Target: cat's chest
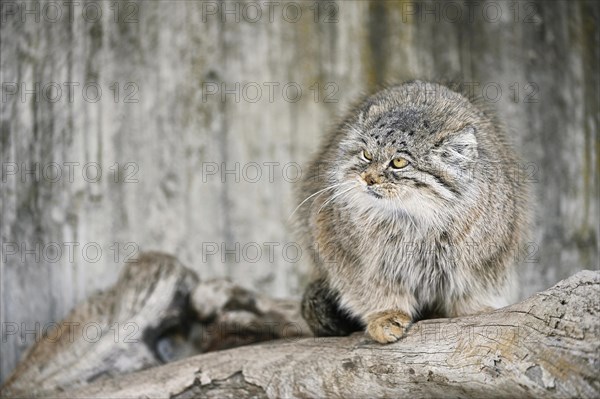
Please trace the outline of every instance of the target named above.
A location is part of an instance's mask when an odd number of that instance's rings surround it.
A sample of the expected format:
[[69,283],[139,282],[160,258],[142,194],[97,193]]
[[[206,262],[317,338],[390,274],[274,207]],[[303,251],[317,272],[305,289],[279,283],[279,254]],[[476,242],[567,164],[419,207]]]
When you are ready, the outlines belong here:
[[339,212],[332,218],[324,218],[317,226],[317,243],[326,249],[327,259],[334,259],[334,263],[328,261],[330,272],[351,277],[356,276],[385,284],[402,283],[412,287],[428,283],[433,276],[443,277],[447,270],[451,270],[452,257],[451,250],[437,232],[418,227],[410,220],[397,220],[393,222],[384,218],[378,219],[370,219],[356,214]]
[[[361,235],[358,229],[352,231],[353,238],[345,242],[348,246],[347,250],[353,252],[353,257],[342,265],[339,265],[345,269],[350,269],[369,280],[386,284],[397,283],[405,286],[409,289],[416,290],[436,280],[446,279],[453,268],[454,258],[451,247],[434,234],[424,231],[419,231],[410,226],[394,226],[397,228],[374,228],[366,234]],[[439,281],[435,281],[438,286]]]
[[395,278],[405,278],[410,274],[416,271],[424,271],[428,270],[432,271],[440,261],[444,254],[436,244],[420,237],[408,235],[398,235],[390,237],[380,236],[373,236],[371,241],[372,245],[360,254],[356,267],[363,268],[369,270],[369,274],[374,277],[379,276],[386,279]]

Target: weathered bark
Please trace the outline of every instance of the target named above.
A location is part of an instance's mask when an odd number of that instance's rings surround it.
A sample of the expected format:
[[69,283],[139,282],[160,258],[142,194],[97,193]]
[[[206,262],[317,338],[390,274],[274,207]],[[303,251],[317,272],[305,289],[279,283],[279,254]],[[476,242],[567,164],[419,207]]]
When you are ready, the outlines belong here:
[[54,328],[47,329],[47,334],[37,341],[2,388],[2,396],[29,396],[38,392],[76,387],[101,379],[109,378],[209,351],[238,346],[260,341],[308,334],[308,328],[300,316],[298,303],[293,301],[275,301],[237,286],[226,280],[215,280],[199,283],[196,274],[171,256],[155,252],[142,254],[136,261],[127,263],[116,285],[111,289],[94,296],[80,305],[64,320]]
[[190,305],[201,324],[196,323],[196,329],[189,337],[187,342],[191,342],[197,353],[202,353],[217,350],[230,348],[256,342],[281,338],[303,337],[312,336],[310,329],[301,316],[299,302],[291,300],[276,299],[245,289],[226,280],[212,280],[205,282],[201,282],[194,290],[190,300]]
[[67,398],[112,397],[169,397],[180,398],[203,397],[382,397],[462,397],[511,398],[543,397],[547,398],[584,397],[592,398],[600,396],[600,330],[598,325],[600,289],[600,272],[584,271],[520,303],[487,314],[451,319],[425,320],[415,324],[404,339],[396,343],[384,346],[372,342],[361,333],[349,337],[288,339],[196,356],[148,370],[98,382],[76,390],[55,394]]
[[37,341],[3,386],[3,392],[27,392],[76,386],[99,378],[115,376],[127,372],[161,364],[153,350],[153,343],[164,323],[172,323],[181,319],[186,311],[185,302],[198,280],[195,274],[184,267],[173,257],[156,253],[143,254],[136,262],[127,263],[116,285],[109,290],[99,293],[75,308],[68,317],[55,327],[45,330],[46,334]]

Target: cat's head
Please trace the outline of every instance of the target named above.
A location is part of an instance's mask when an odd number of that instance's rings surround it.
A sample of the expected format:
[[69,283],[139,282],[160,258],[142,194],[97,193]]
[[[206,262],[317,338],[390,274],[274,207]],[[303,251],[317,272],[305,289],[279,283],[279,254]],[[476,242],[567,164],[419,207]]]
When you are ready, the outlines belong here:
[[473,175],[473,167],[479,159],[481,150],[478,138],[480,128],[490,128],[485,123],[484,115],[463,96],[441,85],[416,81],[386,89],[368,98],[342,127],[344,132],[332,153],[336,167],[330,176],[335,184],[341,184],[332,195],[339,194],[344,201],[358,207],[406,212],[413,215],[434,218],[442,214],[444,210],[462,201],[471,200],[477,191],[477,182]]

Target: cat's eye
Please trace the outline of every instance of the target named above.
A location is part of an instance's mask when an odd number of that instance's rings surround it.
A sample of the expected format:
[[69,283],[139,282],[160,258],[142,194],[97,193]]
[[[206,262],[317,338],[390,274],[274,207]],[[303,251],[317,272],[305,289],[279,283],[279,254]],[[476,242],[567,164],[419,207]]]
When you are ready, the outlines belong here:
[[401,169],[407,166],[409,162],[405,158],[399,157],[394,159],[393,159],[390,164],[394,169]]
[[366,150],[363,150],[362,155],[366,160],[370,161],[372,160],[372,156],[371,153]]

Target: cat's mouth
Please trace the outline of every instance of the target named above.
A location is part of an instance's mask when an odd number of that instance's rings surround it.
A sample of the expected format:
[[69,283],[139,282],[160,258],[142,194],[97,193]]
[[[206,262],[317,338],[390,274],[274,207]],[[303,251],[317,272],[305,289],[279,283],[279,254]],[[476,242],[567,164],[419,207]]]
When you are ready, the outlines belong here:
[[377,199],[388,199],[394,196],[393,194],[392,187],[390,187],[388,183],[379,184],[371,185],[367,185],[363,179],[359,179],[360,186],[362,186],[362,191],[368,194],[368,195]]

